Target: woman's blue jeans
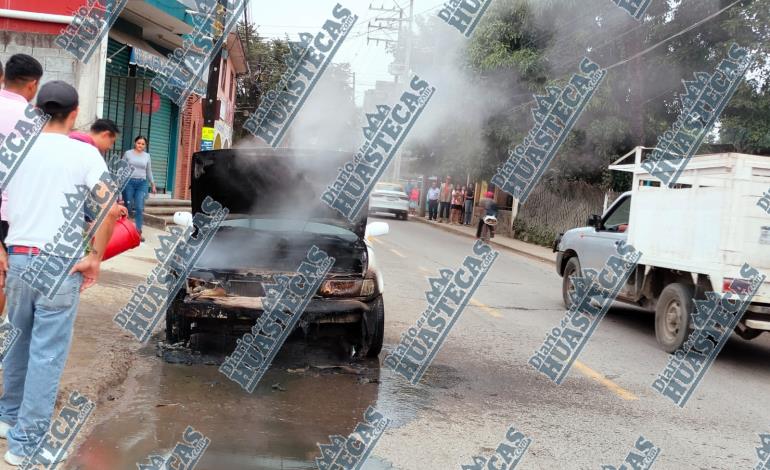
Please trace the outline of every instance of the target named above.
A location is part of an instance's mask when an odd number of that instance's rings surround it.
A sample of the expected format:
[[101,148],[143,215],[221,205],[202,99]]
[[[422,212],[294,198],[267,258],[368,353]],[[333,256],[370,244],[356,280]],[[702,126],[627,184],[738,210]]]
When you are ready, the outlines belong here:
[[464,222],[466,225],[470,225],[471,223],[472,218],[473,214],[473,200],[466,200],[465,203],[464,218]]
[[143,218],[143,212],[145,203],[145,199],[148,192],[148,185],[146,179],[136,178],[130,178],[125,187],[125,200],[129,215],[135,218],[135,222],[137,229],[140,233],[142,232]]

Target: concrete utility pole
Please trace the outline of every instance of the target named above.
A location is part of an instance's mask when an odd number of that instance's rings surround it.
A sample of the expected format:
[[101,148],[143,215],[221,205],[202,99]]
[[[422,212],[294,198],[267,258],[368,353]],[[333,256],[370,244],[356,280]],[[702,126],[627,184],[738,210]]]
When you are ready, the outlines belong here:
[[[371,41],[377,44],[383,43],[388,47],[393,47],[394,61],[390,66],[389,72],[394,76],[394,83],[409,83],[410,76],[412,44],[414,7],[414,1],[410,0],[408,17],[406,16],[403,8],[394,0],[395,7],[390,8],[370,6],[369,10],[383,13],[390,16],[377,16],[372,20],[380,24],[373,27],[372,21],[369,22],[367,36],[367,44]],[[399,149],[392,162],[390,168],[390,177],[395,183],[400,179],[401,173],[402,151]],[[371,34],[378,31],[385,34],[396,32],[398,36],[394,40],[391,35],[375,37]],[[406,29],[402,26],[405,21],[409,25]]]
[[[402,75],[403,79],[402,83],[406,84],[410,82],[411,58],[412,48],[413,26],[414,4],[413,0],[410,0],[408,22],[408,28],[406,34],[406,45],[405,58],[402,70]],[[393,164],[393,177],[394,181],[398,181],[401,176],[401,170],[403,149],[399,149],[394,158]],[[400,32],[399,33],[399,40],[401,39]]]

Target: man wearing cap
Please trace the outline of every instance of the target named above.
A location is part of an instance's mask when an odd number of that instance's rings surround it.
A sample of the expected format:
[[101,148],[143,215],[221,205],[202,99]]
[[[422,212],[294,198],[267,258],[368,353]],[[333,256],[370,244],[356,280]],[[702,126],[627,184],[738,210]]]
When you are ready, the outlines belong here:
[[[3,373],[3,394],[0,398],[0,436],[8,439],[8,450],[3,458],[11,465],[20,465],[29,452],[37,448],[32,462],[49,463],[57,451],[46,444],[40,424],[49,427],[54,410],[60,379],[69,351],[80,292],[94,284],[98,278],[101,259],[115,223],[114,217],[106,217],[96,232],[91,252],[76,263],[51,301],[21,278],[25,270],[55,237],[60,228],[68,223],[61,209],[67,205],[66,194],[76,193],[79,187],[85,186],[100,194],[110,194],[101,179],[109,170],[95,147],[68,137],[78,113],[78,95],[73,87],[62,81],[51,81],[42,86],[38,92],[37,106],[51,117],[7,187],[8,196],[7,209],[9,232],[6,240],[8,255],[0,249],[0,281],[7,290],[9,322],[21,331],[15,343],[6,354]],[[62,265],[67,265],[72,258],[57,257]],[[83,235],[75,229],[67,237]],[[105,203],[101,210],[109,210]]]

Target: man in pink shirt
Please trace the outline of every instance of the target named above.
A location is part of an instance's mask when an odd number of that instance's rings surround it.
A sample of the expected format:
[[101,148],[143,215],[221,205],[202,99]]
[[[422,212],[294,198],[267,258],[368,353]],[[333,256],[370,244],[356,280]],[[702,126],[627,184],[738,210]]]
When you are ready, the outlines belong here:
[[74,131],[69,134],[69,137],[86,143],[95,147],[104,155],[113,146],[120,131],[115,123],[108,119],[98,119],[91,125],[89,133]]
[[[105,155],[108,150],[112,148],[120,131],[114,121],[107,119],[98,119],[91,125],[89,133],[85,133],[80,131],[74,131],[69,134],[70,138],[86,143],[93,146],[98,149],[101,154]],[[109,214],[117,219],[129,215],[125,206],[118,204],[114,204],[111,208]],[[95,215],[90,213],[86,207],[86,219],[88,222],[92,221]]]
[[[42,66],[37,60],[27,54],[15,54],[8,59],[5,68],[5,74],[3,78],[4,88],[0,93],[0,134],[5,137],[13,130],[19,120],[25,119],[25,111],[29,103],[37,93],[40,80],[43,74]],[[8,231],[7,218],[5,209],[7,205],[7,193],[2,191],[2,203],[0,207],[0,241],[5,249],[4,241]],[[5,305],[5,296],[4,289],[0,289],[0,314],[3,310]],[[0,264],[7,263],[3,252]]]

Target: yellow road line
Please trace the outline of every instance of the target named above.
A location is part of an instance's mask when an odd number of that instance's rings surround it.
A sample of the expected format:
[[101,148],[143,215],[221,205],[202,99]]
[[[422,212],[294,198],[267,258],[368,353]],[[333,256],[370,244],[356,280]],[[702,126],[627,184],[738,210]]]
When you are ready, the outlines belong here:
[[491,316],[497,318],[501,318],[504,316],[497,311],[497,310],[482,303],[473,298],[469,301],[473,305],[480,308]]
[[576,360],[573,365],[580,373],[604,386],[624,400],[638,400],[638,397],[633,393],[623,388],[600,373],[592,369],[580,361]]
[[[589,378],[594,380],[614,393],[622,399],[630,401],[639,399],[633,392],[625,389],[600,373],[592,369],[585,364],[579,361],[575,361],[574,366],[580,373]],[[490,315],[496,318],[504,317],[497,310],[482,303],[472,298],[470,303],[475,306],[480,308]],[[428,275],[435,274],[423,266],[418,266],[418,270]]]

